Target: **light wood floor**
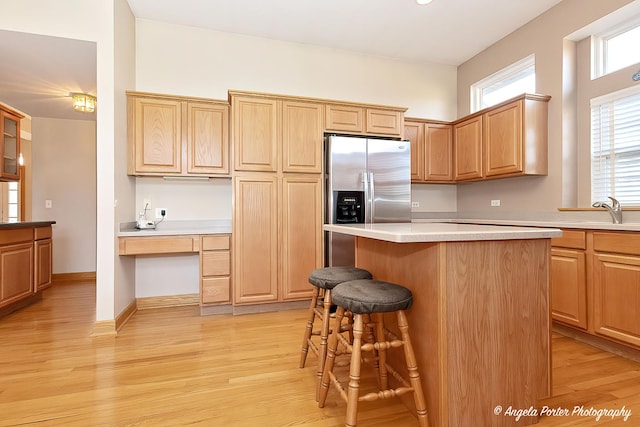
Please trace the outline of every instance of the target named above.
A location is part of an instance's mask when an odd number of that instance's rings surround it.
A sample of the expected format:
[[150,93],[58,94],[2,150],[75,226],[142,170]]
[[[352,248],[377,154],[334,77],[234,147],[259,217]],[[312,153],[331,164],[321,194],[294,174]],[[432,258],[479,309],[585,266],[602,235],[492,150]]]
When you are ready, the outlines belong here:
[[[95,309],[95,291],[92,283],[57,284],[46,292],[42,301],[0,319],[0,426],[175,426],[190,425],[213,426],[338,426],[344,423],[345,405],[331,389],[326,407],[320,410],[315,403],[315,358],[312,353],[305,369],[298,368],[299,351],[306,310],[239,316],[224,315],[200,317],[196,306],[138,311],[116,338],[90,338]],[[597,424],[593,417],[544,417],[538,426],[640,426],[640,364],[601,351],[558,335],[554,337],[554,397],[543,403],[551,407],[572,408],[577,405],[602,409],[629,408],[633,413],[627,423],[602,419]],[[416,426],[417,422],[401,403],[391,400],[380,403],[361,403],[359,426]]]

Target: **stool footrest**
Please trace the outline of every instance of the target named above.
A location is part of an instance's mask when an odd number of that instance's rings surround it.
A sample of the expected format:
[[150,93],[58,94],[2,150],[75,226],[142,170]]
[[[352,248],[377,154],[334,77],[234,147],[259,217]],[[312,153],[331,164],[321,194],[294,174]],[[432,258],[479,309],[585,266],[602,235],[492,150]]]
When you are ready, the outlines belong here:
[[410,387],[399,387],[401,388],[384,390],[377,392],[372,392],[365,395],[359,397],[357,401],[374,401],[380,399],[384,399],[396,397],[403,395],[410,392],[414,392],[414,389]]

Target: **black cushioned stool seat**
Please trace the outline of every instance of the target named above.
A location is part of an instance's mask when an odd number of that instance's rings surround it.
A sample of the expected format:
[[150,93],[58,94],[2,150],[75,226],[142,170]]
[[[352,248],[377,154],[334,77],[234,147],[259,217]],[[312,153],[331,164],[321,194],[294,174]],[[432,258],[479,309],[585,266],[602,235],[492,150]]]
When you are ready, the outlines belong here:
[[366,270],[353,267],[329,267],[318,269],[312,271],[309,277],[309,283],[317,287],[325,289],[332,289],[339,284],[348,281],[363,279],[371,279],[372,277],[371,273]]
[[[352,332],[353,340],[349,342],[342,336],[338,327],[334,326],[328,344],[328,350],[318,398],[319,406],[324,408],[329,387],[332,383],[347,403],[346,426],[356,426],[358,401],[374,401],[412,393],[420,426],[428,427],[428,415],[420,377],[408,330],[408,324],[405,311],[411,307],[413,300],[412,292],[403,286],[378,280],[365,279],[344,282],[335,286],[331,292],[332,301],[337,307],[335,315],[335,324],[340,325],[346,311],[352,312],[353,318]],[[373,360],[378,382],[378,391],[360,396],[361,360]],[[348,386],[342,385],[334,370],[338,342],[342,343],[351,357],[350,364]],[[402,347],[408,380],[387,362],[387,350]],[[387,329],[384,324],[384,313],[394,313],[397,317],[397,328],[400,333]],[[366,331],[374,328],[367,321],[368,317],[372,319],[376,331],[372,342],[366,338]],[[389,375],[400,385],[396,388],[390,388]],[[373,359],[363,357],[362,352],[373,352]]]
[[411,291],[402,286],[383,281],[373,280],[355,280],[339,284],[332,291],[332,303],[354,313],[365,314],[391,312],[399,310],[405,310],[411,307],[413,301],[413,297]]
[[[371,279],[373,275],[368,271],[363,269],[352,267],[329,267],[318,269],[312,271],[308,279],[309,283],[314,286],[314,290],[308,313],[308,318],[303,339],[300,362],[299,367],[304,368],[309,348],[315,353],[318,358],[318,364],[316,373],[318,380],[317,379],[316,401],[319,394],[321,379],[327,352],[328,337],[330,332],[330,323],[332,302],[331,293],[333,288],[344,282],[362,279]],[[313,327],[316,316],[322,321],[321,331],[313,331]],[[312,341],[312,336],[320,336],[319,345]],[[338,330],[343,327],[338,323]]]

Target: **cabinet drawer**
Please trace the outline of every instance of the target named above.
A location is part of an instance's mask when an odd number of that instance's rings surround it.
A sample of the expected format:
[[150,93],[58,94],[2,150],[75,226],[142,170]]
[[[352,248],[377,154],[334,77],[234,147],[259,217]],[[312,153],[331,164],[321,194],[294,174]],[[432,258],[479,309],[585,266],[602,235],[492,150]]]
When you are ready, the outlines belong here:
[[403,113],[395,111],[391,111],[374,109],[366,109],[366,132],[368,133],[390,135],[399,135],[401,134],[403,119]]
[[640,233],[632,233],[595,232],[593,233],[594,247],[595,251],[627,254],[636,255],[640,255]]
[[230,275],[230,253],[227,251],[213,251],[211,252],[202,252],[202,259],[201,274],[203,277],[210,276],[215,276]]
[[31,241],[33,240],[34,232],[34,228],[17,228],[19,229],[3,230],[0,234],[0,244],[7,244]]
[[180,237],[121,237],[119,240],[119,255],[163,254],[170,253],[181,253],[198,252],[194,248],[194,236],[184,236]]
[[46,226],[48,227],[39,227],[35,228],[35,240],[37,240],[48,239],[52,237],[52,230],[51,226]]
[[202,245],[201,250],[205,251],[214,250],[228,250],[230,246],[229,245],[229,235],[218,235],[214,236],[202,236]]
[[364,131],[364,108],[351,106],[337,105],[327,105],[325,117],[326,121],[326,129],[329,130],[342,131],[357,132],[359,133]]
[[579,249],[586,249],[586,232],[578,230],[562,230],[564,234],[560,237],[554,238],[551,239],[551,245],[554,247],[561,247]]
[[230,281],[229,277],[215,277],[211,278],[202,278],[202,304],[229,302],[230,300]]

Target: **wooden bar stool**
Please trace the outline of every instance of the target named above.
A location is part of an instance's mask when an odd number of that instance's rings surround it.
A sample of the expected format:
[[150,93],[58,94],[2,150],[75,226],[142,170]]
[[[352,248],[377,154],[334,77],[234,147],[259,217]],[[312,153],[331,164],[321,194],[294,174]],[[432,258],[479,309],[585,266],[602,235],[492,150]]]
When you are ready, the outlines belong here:
[[[335,327],[330,337],[327,357],[322,378],[319,399],[319,407],[324,407],[330,382],[333,384],[347,404],[346,426],[355,426],[357,421],[357,409],[359,401],[373,401],[398,396],[412,392],[420,425],[424,427],[428,427],[427,409],[414,353],[409,336],[407,319],[404,311],[412,305],[413,298],[411,291],[402,286],[377,280],[356,280],[337,285],[332,291],[331,300],[337,307],[335,318],[336,325],[340,325],[346,309],[353,313],[353,344],[346,341]],[[380,391],[359,396],[362,351],[377,352],[378,383]],[[348,389],[346,391],[333,371],[338,340],[344,345],[351,354]],[[409,381],[404,378],[386,362],[386,349],[403,347],[406,366],[408,371]],[[363,342],[364,316],[371,315],[376,323],[375,343]],[[382,313],[396,312],[401,339],[384,327]],[[399,388],[388,388],[388,377],[389,373],[401,384]]]
[[[330,327],[330,311],[332,303],[331,290],[339,284],[344,282],[361,279],[372,279],[372,274],[365,270],[353,267],[327,267],[312,271],[309,277],[309,283],[315,287],[308,313],[308,318],[302,344],[300,363],[300,369],[305,366],[309,347],[318,358],[317,372],[318,382],[317,380],[316,400],[318,399],[320,384],[327,352],[327,345]],[[322,324],[320,331],[313,331],[313,327],[316,316],[321,320]],[[318,345],[312,341],[312,337],[320,335],[320,341]]]

